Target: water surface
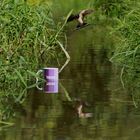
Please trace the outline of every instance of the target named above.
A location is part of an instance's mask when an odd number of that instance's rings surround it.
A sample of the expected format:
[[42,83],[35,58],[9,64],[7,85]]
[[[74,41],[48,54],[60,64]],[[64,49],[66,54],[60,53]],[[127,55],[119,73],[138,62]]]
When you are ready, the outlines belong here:
[[[0,139],[5,140],[94,140],[92,139],[101,140],[140,140],[140,112],[139,108],[135,108],[130,96],[126,93],[122,87],[120,80],[119,74],[118,67],[114,66],[109,60],[111,50],[109,49],[113,48],[113,42],[107,34],[107,30],[104,26],[98,25],[92,25],[87,27],[80,30],[73,31],[75,25],[73,24],[67,26],[66,31],[67,37],[67,49],[71,57],[71,61],[67,66],[60,74],[60,85],[58,94],[48,94],[41,92],[36,89],[29,91],[28,96],[26,100],[23,105],[13,105],[11,110],[16,114],[13,120],[10,120],[15,123],[13,126],[2,129],[0,135]],[[93,113],[90,117],[86,118],[79,115],[77,110],[80,105],[83,105],[82,113]]]

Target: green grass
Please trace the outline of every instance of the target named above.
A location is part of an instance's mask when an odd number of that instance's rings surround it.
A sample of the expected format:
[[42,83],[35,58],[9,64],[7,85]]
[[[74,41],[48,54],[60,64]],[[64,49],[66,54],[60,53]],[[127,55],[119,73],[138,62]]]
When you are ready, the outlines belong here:
[[115,23],[116,21],[117,25],[116,27],[113,27],[113,33],[114,31],[117,35],[119,39],[117,43],[116,44],[116,48],[114,52],[114,54],[111,59],[112,62],[117,64],[121,66],[122,67],[121,74],[120,76],[123,87],[125,88],[132,97],[135,103],[135,105],[136,107],[139,103],[140,105],[140,92],[139,94],[140,88],[140,62],[139,64],[140,60],[140,26],[140,3],[139,1],[135,1],[135,2],[136,3],[132,2],[127,5],[131,4],[131,6],[125,11],[125,15],[119,18],[116,18]]
[[140,1],[138,0],[134,1],[128,0],[101,0],[103,1],[94,0],[92,4],[95,9],[99,9],[97,10],[100,11],[100,14],[96,16],[102,17],[101,16],[102,14],[103,18],[105,16],[108,21],[110,21],[111,22],[107,25],[110,30],[110,35],[112,36],[115,43],[115,48],[116,49],[112,48],[113,54],[110,59],[113,64],[116,64],[121,67],[120,74],[120,80],[122,84],[122,87],[131,95],[135,105],[136,107],[140,102],[140,92],[139,94],[140,88],[140,59]]
[[16,100],[14,101],[22,102],[22,100],[26,94],[28,89],[34,87],[35,79],[37,75],[36,74],[37,70],[44,67],[49,66],[58,66],[57,60],[63,55],[63,53],[58,43],[58,40],[63,37],[62,31],[65,23],[62,25],[61,23],[57,24],[54,22],[50,7],[46,5],[29,5],[24,2],[18,3],[20,2],[13,2],[12,0],[6,1],[2,0],[0,7],[0,51],[0,88],[3,96],[11,96]]
[[123,19],[119,20],[119,22],[118,26],[116,30],[120,35],[120,37],[121,43],[118,43],[116,47],[115,53],[111,60],[116,63],[122,66],[123,71],[122,72],[122,78],[124,82],[124,85],[135,98],[138,103],[140,103],[140,92],[139,94],[140,88],[140,62],[140,32],[139,34],[140,28],[140,9],[140,4],[139,7],[128,12],[128,13]]
[[94,0],[92,3],[95,8],[95,9],[99,9],[103,12],[102,13],[109,17],[117,17],[119,18],[125,15],[126,11],[130,9],[130,1],[132,0]]

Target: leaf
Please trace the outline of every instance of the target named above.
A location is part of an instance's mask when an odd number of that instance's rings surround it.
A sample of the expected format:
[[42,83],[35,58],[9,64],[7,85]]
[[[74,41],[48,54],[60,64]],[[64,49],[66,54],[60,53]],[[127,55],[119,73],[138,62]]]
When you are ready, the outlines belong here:
[[17,102],[21,102],[22,97],[25,95],[27,89],[25,88],[16,99]]
[[16,74],[17,74],[22,82],[25,86],[26,88],[27,86],[27,84],[26,84],[24,79],[20,72],[15,69]]
[[27,70],[28,73],[35,77],[37,77],[37,74],[34,72]]

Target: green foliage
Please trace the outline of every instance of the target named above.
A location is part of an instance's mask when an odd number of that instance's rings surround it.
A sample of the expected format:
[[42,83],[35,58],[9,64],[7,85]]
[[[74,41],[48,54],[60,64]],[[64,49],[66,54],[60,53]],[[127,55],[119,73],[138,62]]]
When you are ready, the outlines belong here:
[[101,11],[100,17],[102,15],[106,17],[110,22],[109,27],[111,28],[111,32],[114,32],[113,37],[115,36],[116,37],[114,54],[111,59],[112,63],[116,63],[122,67],[121,73],[120,74],[121,80],[123,87],[127,89],[130,94],[135,98],[135,101],[140,102],[140,93],[139,95],[140,87],[140,62],[139,64],[140,58],[140,32],[139,34],[140,28],[140,4],[139,0],[131,1],[133,0],[96,0],[92,3],[94,8],[99,10],[100,11]]
[[119,36],[120,40],[120,42],[118,43],[116,43],[116,49],[114,55],[111,59],[112,60],[122,66],[123,70],[122,79],[124,81],[124,85],[132,95],[139,104],[140,102],[140,92],[139,94],[140,88],[140,62],[140,32],[139,34],[140,28],[140,2],[134,3],[136,4],[131,5],[131,9],[130,11],[126,11],[126,13],[124,17],[120,19],[117,19],[118,26],[116,27],[115,32],[117,32]]
[[[29,5],[25,2],[12,1],[12,0],[7,1],[3,0],[0,5],[0,49],[0,87],[1,91],[5,93],[8,96],[12,96],[16,99],[19,99],[20,94],[24,96],[25,90],[23,89],[28,89],[29,85],[33,83],[33,78],[36,77],[35,72],[40,68],[44,66],[49,66],[57,63],[54,60],[57,56],[58,47],[57,42],[57,38],[60,36],[62,28],[54,23],[50,8],[46,6],[42,5],[34,6]],[[60,54],[62,52],[59,50]],[[56,50],[57,47],[57,52]]]
[[130,2],[132,0],[94,0],[93,5],[96,9],[100,8],[103,14],[104,14],[110,17],[114,17],[115,16],[120,17],[124,16],[124,15],[127,9],[128,11],[130,7],[129,8]]

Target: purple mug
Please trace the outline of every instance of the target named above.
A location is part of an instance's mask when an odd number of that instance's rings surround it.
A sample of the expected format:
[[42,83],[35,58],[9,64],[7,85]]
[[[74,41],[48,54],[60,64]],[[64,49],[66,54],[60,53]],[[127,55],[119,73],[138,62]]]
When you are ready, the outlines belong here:
[[[38,75],[42,73],[43,73],[43,76],[46,81],[43,88],[40,88],[38,85],[38,84],[37,85],[37,88],[40,90],[42,90],[46,93],[58,93],[58,68],[44,68],[40,70],[37,72],[37,76]],[[36,83],[38,83],[38,81],[39,81],[37,77],[36,79]]]

